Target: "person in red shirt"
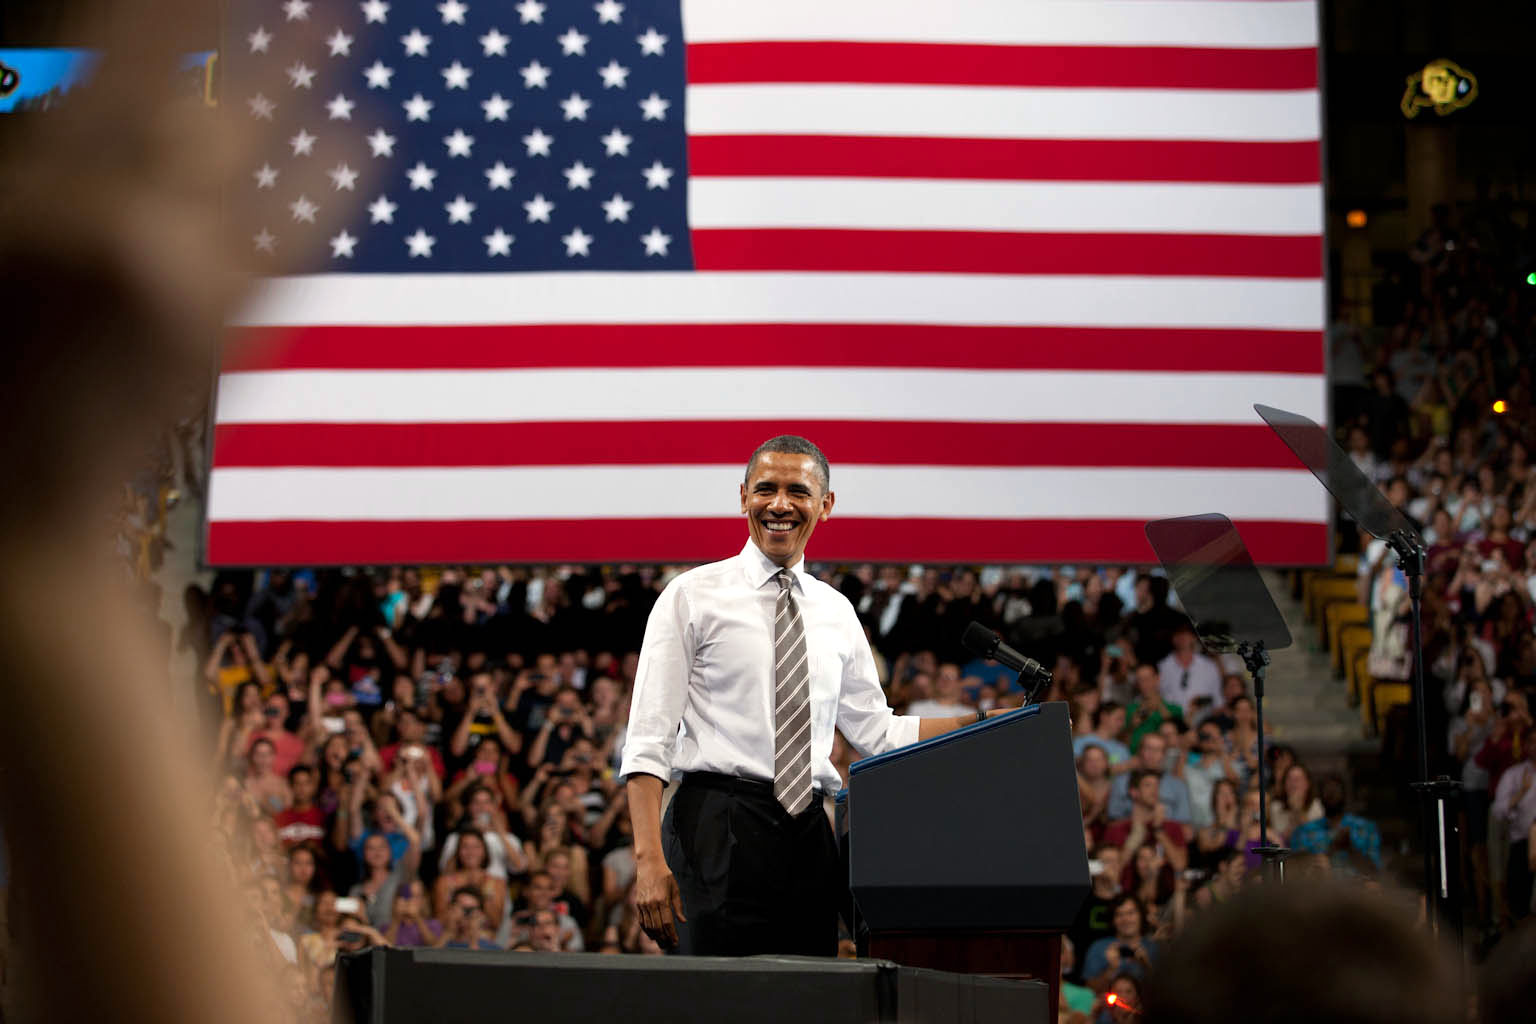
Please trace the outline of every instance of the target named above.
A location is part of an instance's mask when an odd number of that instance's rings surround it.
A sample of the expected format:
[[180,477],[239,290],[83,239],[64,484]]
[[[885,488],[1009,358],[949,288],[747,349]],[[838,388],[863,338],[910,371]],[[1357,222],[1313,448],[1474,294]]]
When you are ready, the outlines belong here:
[[314,768],[300,763],[289,771],[288,778],[293,797],[292,805],[275,816],[279,837],[288,849],[304,843],[320,844],[326,835],[324,814],[315,804],[318,783]]
[[385,774],[392,771],[395,760],[403,748],[413,747],[418,749],[429,758],[433,770],[440,782],[445,779],[445,765],[440,752],[436,747],[424,744],[425,726],[415,709],[402,707],[398,710],[395,725],[396,742],[383,747],[379,754]]
[[1176,872],[1184,871],[1188,861],[1187,842],[1183,826],[1166,818],[1166,809],[1160,798],[1160,772],[1140,768],[1130,775],[1129,791],[1132,801],[1132,813],[1130,818],[1113,822],[1105,828],[1102,844],[1121,847],[1126,864],[1132,863],[1137,850],[1144,845],[1154,844],[1160,847],[1167,864]]
[[264,726],[253,732],[251,744],[258,738],[268,740],[273,746],[272,770],[275,774],[286,775],[302,759],[307,746],[301,738],[284,728],[290,709],[286,695],[280,691],[268,696],[263,705]]

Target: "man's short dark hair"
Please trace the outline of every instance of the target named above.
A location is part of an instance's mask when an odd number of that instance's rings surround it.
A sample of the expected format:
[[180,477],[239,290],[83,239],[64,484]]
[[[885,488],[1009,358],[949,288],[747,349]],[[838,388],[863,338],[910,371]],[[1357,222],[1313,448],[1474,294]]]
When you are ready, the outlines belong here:
[[457,902],[461,897],[466,895],[473,898],[478,906],[483,912],[484,906],[484,898],[482,892],[476,887],[472,885],[465,885],[459,887],[454,890],[450,898],[451,902]]
[[313,776],[315,773],[315,768],[309,765],[300,763],[290,769],[287,776],[290,783],[301,774],[307,774]]
[[828,461],[819,447],[809,440],[801,436],[785,434],[776,436],[760,444],[749,459],[744,476],[744,482],[749,482],[752,470],[759,457],[765,452],[769,452],[809,456],[815,460],[819,473],[821,486],[823,493],[830,491],[830,470]]
[[1134,792],[1139,786],[1144,778],[1151,777],[1158,779],[1160,784],[1162,773],[1153,769],[1135,769],[1130,775],[1128,786],[1129,791]]
[[1102,702],[1098,708],[1093,712],[1092,725],[1095,729],[1099,728],[1103,719],[1108,715],[1115,711],[1120,710],[1122,706],[1116,702],[1111,700]]

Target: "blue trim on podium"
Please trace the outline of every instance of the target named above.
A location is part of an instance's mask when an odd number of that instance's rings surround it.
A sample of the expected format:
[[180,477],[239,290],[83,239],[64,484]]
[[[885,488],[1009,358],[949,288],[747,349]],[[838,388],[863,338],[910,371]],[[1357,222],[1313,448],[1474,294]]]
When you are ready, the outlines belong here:
[[910,756],[928,751],[982,731],[997,728],[1009,723],[1039,714],[1043,704],[1035,704],[1004,715],[998,715],[962,728],[888,752],[859,760],[850,765],[850,776]]

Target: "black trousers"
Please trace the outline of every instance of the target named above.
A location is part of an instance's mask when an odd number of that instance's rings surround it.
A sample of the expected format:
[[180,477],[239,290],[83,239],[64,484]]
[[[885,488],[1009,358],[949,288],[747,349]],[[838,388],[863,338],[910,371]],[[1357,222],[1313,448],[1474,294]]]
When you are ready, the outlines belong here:
[[770,784],[705,773],[685,775],[662,821],[662,842],[667,863],[678,882],[687,922],[678,924],[680,954],[736,956],[767,954],[836,956],[838,900],[846,887],[840,878],[837,845],[819,797],[801,814],[791,817],[775,799]]

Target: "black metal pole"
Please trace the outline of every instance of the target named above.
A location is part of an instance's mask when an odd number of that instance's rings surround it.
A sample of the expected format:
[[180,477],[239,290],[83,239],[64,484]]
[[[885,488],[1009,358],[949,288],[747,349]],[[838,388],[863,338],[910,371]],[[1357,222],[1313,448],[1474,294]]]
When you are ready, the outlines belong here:
[[1260,844],[1257,850],[1262,859],[1265,881],[1283,881],[1283,858],[1289,850],[1270,843],[1267,832],[1267,795],[1263,713],[1264,679],[1270,656],[1262,643],[1240,643],[1238,650],[1254,680],[1254,688],[1257,734],[1257,785],[1259,794]]

